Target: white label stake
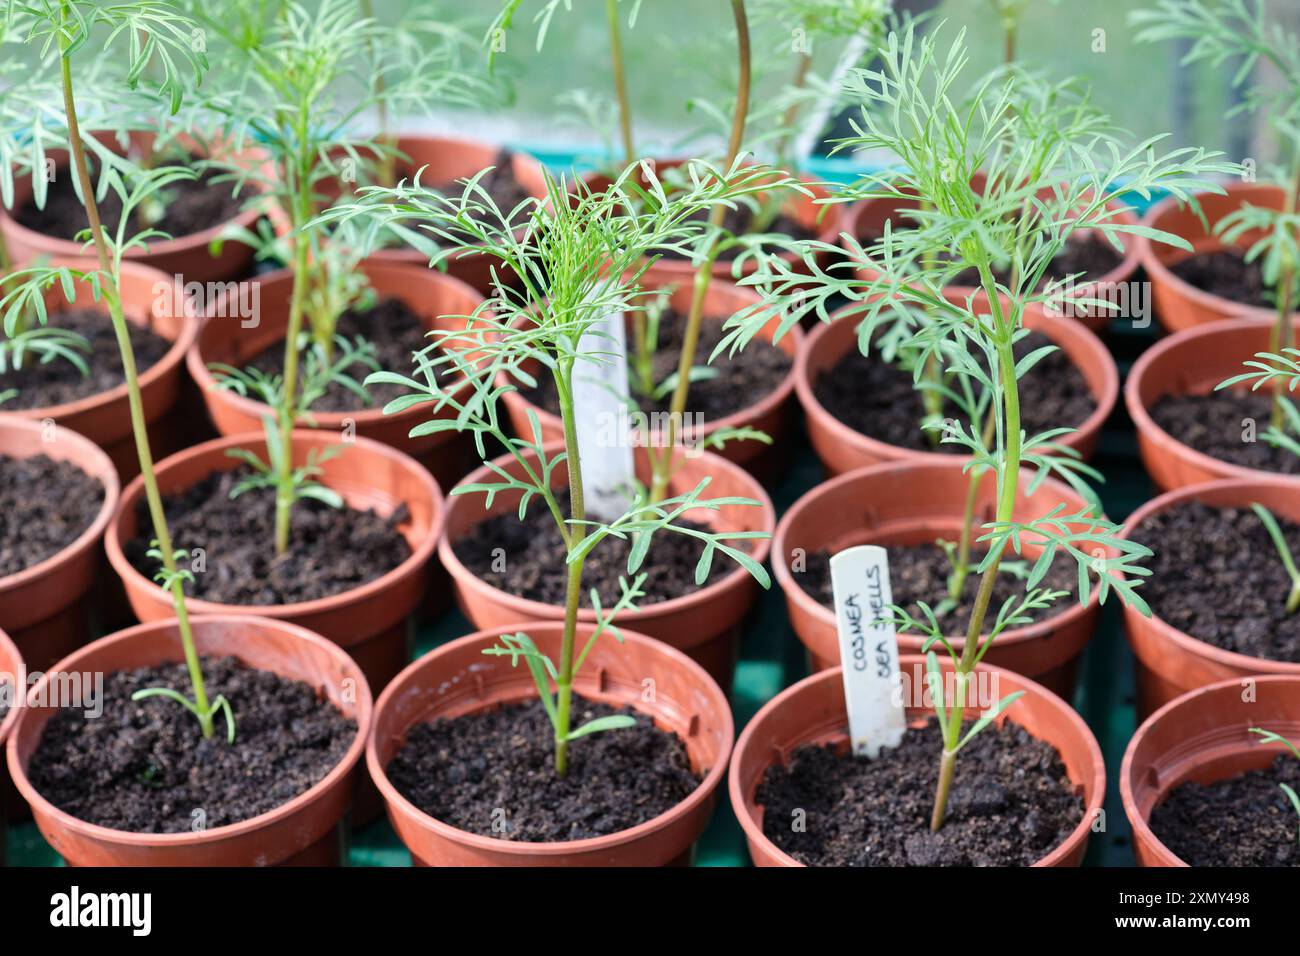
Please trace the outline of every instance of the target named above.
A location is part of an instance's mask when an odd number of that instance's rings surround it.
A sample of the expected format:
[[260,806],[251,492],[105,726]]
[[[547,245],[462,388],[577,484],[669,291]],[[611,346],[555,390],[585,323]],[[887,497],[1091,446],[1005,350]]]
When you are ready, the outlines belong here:
[[612,520],[624,514],[632,502],[635,476],[628,406],[629,397],[624,313],[619,311],[607,314],[591,326],[579,341],[580,354],[593,356],[592,360],[580,360],[574,364],[573,393],[575,421],[583,478],[586,509],[596,518]]
[[886,549],[875,545],[860,545],[837,553],[830,558],[834,605],[836,614],[846,703],[852,749],[855,754],[875,758],[884,747],[897,747],[907,727],[901,696],[895,692],[900,680],[899,656],[896,632],[891,617],[892,595]]

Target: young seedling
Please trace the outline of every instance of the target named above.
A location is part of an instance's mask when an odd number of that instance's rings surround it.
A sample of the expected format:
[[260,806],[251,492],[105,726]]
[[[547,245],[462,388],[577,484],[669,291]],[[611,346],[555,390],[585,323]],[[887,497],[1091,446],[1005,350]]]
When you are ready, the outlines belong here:
[[[496,261],[491,295],[459,328],[432,334],[432,345],[417,356],[417,377],[379,371],[367,381],[398,385],[409,393],[388,403],[387,413],[427,404],[434,414],[448,410],[455,415],[435,417],[411,430],[412,437],[450,430],[472,433],[480,456],[500,480],[457,486],[452,494],[485,494],[488,508],[498,494],[519,492],[521,520],[530,504],[539,500],[553,519],[567,553],[563,640],[558,662],[541,653],[525,634],[509,635],[487,652],[527,663],[554,729],[556,773],[566,773],[569,743],[582,735],[629,725],[628,717],[604,718],[574,729],[571,725],[573,677],[602,633],[618,634],[614,618],[635,604],[646,576],[639,572],[655,533],[683,534],[703,544],[695,580],[705,582],[717,554],[728,556],[768,587],[768,574],[743,547],[761,532],[713,532],[682,521],[689,512],[757,502],[738,498],[706,498],[707,478],[685,493],[651,502],[640,492],[620,515],[596,515],[587,509],[583,478],[594,435],[579,436],[573,398],[575,377],[585,365],[605,362],[604,353],[581,352],[579,342],[609,314],[643,308],[640,284],[653,250],[689,248],[704,229],[698,215],[766,189],[772,170],[738,164],[724,170],[692,162],[689,188],[666,192],[648,164],[633,165],[600,193],[549,178],[547,198],[526,200],[518,210],[500,210],[476,177],[467,180],[461,197],[446,197],[415,184],[365,190],[358,202],[329,210],[322,219],[368,222],[375,231],[390,217],[411,218],[446,244],[430,265],[470,244]],[[564,437],[563,450],[547,451],[536,415],[532,415],[532,436],[509,438],[500,423],[499,401],[519,384],[534,385],[533,366],[552,376],[559,398]],[[592,592],[598,627],[582,648],[576,644],[583,567],[590,552],[611,536],[631,543],[620,599],[607,609]],[[512,472],[490,462],[486,440],[505,448],[517,468]],[[568,472],[568,503],[553,489],[552,474],[563,464]]]
[[[1300,759],[1300,747],[1286,738],[1274,732],[1258,727],[1250,728],[1250,732],[1259,735],[1262,739],[1261,743],[1276,743],[1283,746],[1298,759]],[[1280,781],[1279,785],[1298,815],[1300,815],[1300,795],[1288,784]],[[1297,839],[1300,840],[1300,824],[1297,828]]]
[[[1039,287],[1046,269],[1074,231],[1093,228],[1117,246],[1120,233],[1151,235],[1154,230],[1118,222],[1117,181],[1140,195],[1160,186],[1180,196],[1203,183],[1196,177],[1219,168],[1203,150],[1181,150],[1157,157],[1154,138],[1127,150],[1105,136],[1064,137],[1042,158],[1017,135],[1021,116],[1042,101],[1000,71],[967,87],[962,76],[968,61],[963,32],[943,51],[935,35],[918,38],[910,28],[889,35],[878,70],[857,71],[849,80],[850,91],[863,105],[853,144],[892,152],[898,164],[857,195],[922,198],[914,229],[887,232],[874,251],[883,271],[868,284],[827,274],[816,266],[817,242],[805,251],[807,292],[790,284],[795,272],[777,257],[767,256],[747,284],[759,286],[766,303],[734,318],[721,348],[739,348],[778,312],[791,325],[810,311],[828,321],[827,300],[834,290],[860,302],[865,316],[860,342],[869,349],[883,317],[926,315],[905,343],[922,356],[935,355],[945,372],[961,374],[987,391],[991,430],[954,422],[944,437],[969,449],[972,467],[996,476],[996,512],[975,540],[987,549],[975,568],[980,580],[960,648],[954,644],[928,605],[921,605],[921,619],[895,607],[897,625],[920,630],[943,743],[930,827],[937,831],[944,823],[958,752],[1013,703],[1018,695],[1006,696],[966,728],[972,674],[1001,632],[1028,622],[1031,610],[1045,609],[1065,595],[1040,586],[1058,555],[1077,565],[1079,602],[1088,603],[1095,587],[1102,602],[1113,589],[1128,605],[1150,613],[1135,589],[1149,571],[1138,564],[1150,551],[1119,536],[1119,528],[1090,504],[1072,513],[1063,502],[1040,515],[1018,519],[1022,471],[1035,470],[1026,487],[1035,488],[1052,472],[1079,482],[1077,463],[1050,454],[1052,444],[1067,428],[1026,436],[1021,415],[1020,379],[1050,348],[1017,357],[1026,306],[1048,297]],[[1038,551],[1023,580],[1024,593],[991,608],[994,585],[1003,563],[1028,549]],[[976,269],[983,295],[952,302],[941,290],[953,270]],[[947,693],[934,646],[947,650],[953,673],[952,691]],[[983,169],[989,184],[982,194],[970,185],[974,171]],[[1016,214],[1027,205],[1036,213],[1026,223]],[[935,249],[944,250],[952,261],[935,262]],[[965,88],[972,91],[969,101],[956,99]]]
[[[604,0],[604,9],[608,32],[611,62],[611,76],[616,102],[624,165],[634,162],[638,158],[635,145],[631,106],[627,83],[620,23],[619,0]],[[509,32],[517,12],[524,5],[524,0],[507,0],[490,26],[484,41],[490,49],[490,62],[501,48],[501,39]],[[541,51],[554,14],[562,5],[566,11],[572,11],[572,0],[547,0],[533,17],[537,26],[536,49]],[[628,0],[630,6],[627,27],[633,29],[643,0]],[[599,106],[591,102],[586,111],[594,117],[599,111]]]
[[[1260,262],[1263,281],[1271,292],[1277,309],[1270,345],[1271,353],[1285,352],[1296,344],[1291,316],[1300,300],[1300,152],[1300,35],[1289,33],[1279,24],[1270,25],[1265,0],[1249,5],[1243,0],[1162,0],[1155,9],[1132,11],[1129,21],[1140,28],[1135,38],[1140,41],[1189,40],[1193,43],[1182,61],[1187,64],[1202,62],[1216,68],[1232,63],[1236,68],[1231,81],[1237,88],[1246,84],[1260,60],[1271,64],[1280,82],[1250,86],[1243,101],[1229,113],[1263,111],[1289,154],[1284,166],[1272,169],[1268,177],[1283,185],[1285,197],[1282,210],[1245,204],[1216,223],[1215,232],[1230,246],[1250,236],[1260,235],[1245,253],[1246,262]],[[1287,425],[1284,393],[1279,383],[1271,410],[1271,427],[1280,431]]]
[[[225,716],[228,740],[234,739],[235,723],[229,703],[222,697],[208,698],[188,616],[183,584],[192,573],[178,565],[186,553],[173,548],[154,469],[136,367],[121,295],[121,270],[124,253],[161,236],[151,229],[131,236],[127,232],[130,214],[179,179],[194,175],[191,170],[162,167],[141,172],[129,191],[121,188],[122,214],[115,234],[102,226],[80,124],[72,70],[74,55],[88,48],[97,35],[103,34],[100,56],[106,60],[126,56],[126,85],[134,88],[152,61],[158,65],[156,97],[168,103],[173,116],[182,103],[188,77],[197,83],[207,65],[206,58],[192,47],[194,24],[166,3],[142,2],[104,6],[83,0],[58,0],[54,2],[10,3],[5,21],[39,53],[42,68],[58,67],[68,150],[89,224],[89,236],[98,268],[78,269],[35,265],[11,275],[14,290],[7,298],[6,322],[15,311],[31,307],[57,282],[72,301],[76,282],[89,283],[97,301],[105,302],[116,335],[126,380],[130,418],[155,539],[151,555],[162,564],[157,579],[172,597],[193,697],[163,687],[140,690],[133,697],[165,696],[179,702],[197,718],[204,737],[213,737],[217,712]],[[121,187],[120,180],[109,179],[107,185]]]
[[[320,459],[295,469],[292,457],[292,431],[330,384],[338,384],[368,399],[354,376],[374,369],[373,349],[361,340],[345,341],[335,333],[339,317],[347,308],[361,305],[367,286],[349,236],[330,233],[315,219],[333,186],[356,181],[372,156],[392,157],[393,143],[353,134],[354,121],[370,109],[390,110],[451,95],[471,84],[436,53],[419,54],[393,30],[361,16],[357,0],[326,0],[315,10],[288,1],[262,41],[245,49],[247,77],[239,86],[220,91],[205,104],[225,118],[225,135],[236,155],[249,145],[266,151],[272,161],[265,165],[230,165],[230,178],[238,185],[254,180],[280,205],[289,220],[288,248],[276,238],[232,228],[226,234],[259,248],[261,257],[286,256],[293,277],[281,375],[219,367],[221,386],[260,397],[274,411],[263,418],[268,461],[244,449],[237,454],[253,467],[256,478],[242,487],[273,487],[276,498],[274,545],[277,556],[290,548],[293,505],[305,497],[336,505],[342,500],[315,482]],[[421,247],[428,245],[424,236],[394,221],[387,234]]]

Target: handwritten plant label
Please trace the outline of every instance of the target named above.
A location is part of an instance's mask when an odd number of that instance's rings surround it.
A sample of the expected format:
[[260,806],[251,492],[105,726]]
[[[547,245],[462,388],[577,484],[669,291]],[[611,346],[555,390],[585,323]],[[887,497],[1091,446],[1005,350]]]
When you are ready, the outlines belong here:
[[895,691],[900,679],[898,643],[890,609],[893,602],[886,549],[875,545],[861,545],[836,553],[830,559],[834,604],[837,622],[846,703],[852,749],[855,754],[875,758],[883,747],[897,747],[907,727],[902,701]]
[[583,476],[586,508],[594,517],[612,521],[624,514],[632,501],[635,485],[635,473],[628,411],[629,399],[624,312],[618,311],[603,316],[586,331],[579,341],[579,354],[594,358],[575,362],[573,373],[573,396],[576,431]]

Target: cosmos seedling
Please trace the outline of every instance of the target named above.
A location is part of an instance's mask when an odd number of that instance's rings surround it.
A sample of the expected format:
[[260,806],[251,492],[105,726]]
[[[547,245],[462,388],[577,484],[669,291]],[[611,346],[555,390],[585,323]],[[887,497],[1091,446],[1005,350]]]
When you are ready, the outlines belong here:
[[104,34],[97,59],[127,63],[125,87],[135,88],[152,62],[155,66],[156,98],[169,104],[172,115],[180,108],[188,83],[197,83],[207,66],[206,58],[191,46],[195,24],[166,3],[144,2],[104,6],[80,0],[33,3],[11,2],[6,9],[6,24],[38,52],[43,68],[58,67],[67,143],[89,225],[89,240],[97,260],[97,268],[35,266],[13,274],[6,324],[15,309],[23,309],[57,282],[71,301],[76,281],[89,283],[96,300],[106,304],[119,346],[126,381],[130,418],[155,540],[151,555],[161,562],[160,581],[171,596],[194,698],[166,689],[138,690],[134,699],[162,694],[181,703],[197,718],[204,737],[212,737],[218,710],[226,716],[228,740],[234,737],[234,719],[228,701],[208,698],[191,629],[184,592],[187,573],[178,563],[186,552],[173,548],[154,469],[137,372],[121,295],[122,259],[127,250],[142,247],[162,234],[150,229],[134,235],[126,233],[131,212],[180,179],[194,176],[192,170],[163,167],[141,170],[129,189],[119,179],[109,178],[105,186],[119,189],[124,208],[115,234],[102,226],[81,129],[72,66],[74,55],[94,49],[90,45],[96,34]]
[[[765,188],[773,171],[739,164],[723,169],[692,162],[689,187],[668,193],[647,164],[633,165],[600,193],[549,178],[547,197],[526,199],[517,210],[499,210],[476,176],[467,180],[461,197],[448,197],[414,184],[363,190],[359,201],[330,209],[322,219],[366,222],[376,235],[390,217],[409,219],[444,243],[431,266],[471,245],[495,262],[491,295],[459,328],[431,333],[432,345],[418,355],[415,376],[379,371],[366,381],[398,385],[408,393],[387,404],[386,413],[425,405],[436,416],[412,429],[412,438],[450,430],[472,433],[479,455],[494,474],[493,480],[459,485],[452,494],[484,494],[489,508],[499,493],[518,493],[520,518],[535,501],[546,507],[567,550],[567,583],[560,659],[551,661],[524,635],[509,635],[487,652],[527,663],[554,728],[556,773],[567,772],[569,743],[583,735],[630,725],[629,717],[616,717],[575,728],[571,726],[573,678],[600,634],[619,636],[614,620],[641,596],[645,573],[638,573],[656,533],[686,535],[703,544],[695,581],[703,584],[719,554],[734,560],[767,587],[768,573],[744,548],[762,532],[717,532],[681,522],[687,513],[758,502],[735,497],[707,498],[708,479],[682,494],[650,501],[640,492],[622,515],[589,514],[584,495],[584,457],[577,432],[572,388],[583,363],[600,363],[602,355],[580,353],[578,343],[608,315],[645,307],[640,284],[653,250],[688,248],[705,228],[698,218],[716,206],[736,202]],[[620,599],[606,610],[592,593],[598,628],[582,649],[575,645],[584,566],[587,556],[609,536],[631,543]],[[563,450],[546,449],[535,413],[530,415],[532,435],[509,437],[500,422],[501,395],[536,382],[531,367],[553,377],[565,436]],[[507,451],[515,466],[512,472],[490,462],[488,440]],[[563,465],[569,475],[567,508],[553,486],[552,475]]]
[[[1300,760],[1300,747],[1286,738],[1274,732],[1258,727],[1250,728],[1250,732],[1259,735],[1264,743],[1275,743],[1283,745],[1291,754]],[[1280,781],[1279,785],[1299,817],[1300,815],[1300,797],[1292,786]],[[1297,825],[1297,839],[1300,840],[1300,825]]]
[[[1075,230],[1094,229],[1117,246],[1120,233],[1151,235],[1152,230],[1118,221],[1116,181],[1142,195],[1159,186],[1183,196],[1216,166],[1203,150],[1181,150],[1158,157],[1153,139],[1128,150],[1100,135],[1028,144],[1018,134],[1022,118],[1043,101],[1000,72],[968,86],[962,75],[969,59],[962,33],[943,50],[934,34],[920,37],[910,28],[889,35],[878,70],[856,71],[849,80],[850,93],[863,105],[852,145],[891,151],[898,163],[849,195],[921,198],[914,229],[887,232],[873,252],[882,272],[868,283],[829,274],[815,265],[819,244],[810,242],[803,263],[812,273],[793,286],[794,270],[778,257],[766,256],[749,284],[759,287],[766,303],[734,318],[721,348],[739,348],[777,313],[790,325],[809,312],[829,321],[826,302],[833,290],[858,303],[865,317],[860,342],[870,349],[876,328],[891,318],[908,323],[901,343],[985,390],[990,427],[956,422],[944,435],[970,452],[972,468],[996,476],[996,514],[976,532],[985,552],[974,570],[981,577],[960,648],[927,604],[919,618],[895,607],[897,626],[920,630],[943,743],[930,826],[935,832],[943,826],[958,752],[1014,702],[1016,695],[1007,696],[966,727],[972,673],[1001,632],[1029,622],[1029,612],[1048,608],[1066,595],[1041,586],[1058,555],[1077,565],[1079,602],[1087,604],[1094,590],[1103,602],[1112,590],[1143,614],[1150,612],[1135,590],[1148,571],[1138,563],[1151,552],[1119,535],[1120,529],[1091,504],[1073,512],[1063,503],[1033,517],[1017,518],[1022,469],[1036,471],[1025,486],[1036,489],[1050,472],[1080,481],[1076,469],[1050,453],[1063,428],[1027,436],[1021,416],[1020,381],[1044,351],[1017,358],[1015,347],[1027,332],[1023,324],[1026,305],[1047,297],[1038,287],[1049,265]],[[1001,565],[1015,556],[1027,560],[1022,591],[994,610],[990,604]],[[952,302],[941,291],[952,272],[969,267],[978,271],[982,295]],[[947,651],[953,673],[953,694],[947,697],[935,645]],[[989,185],[982,194],[970,186],[975,170],[983,170]],[[951,261],[937,261],[933,250],[945,250]],[[969,101],[957,96],[969,87]]]

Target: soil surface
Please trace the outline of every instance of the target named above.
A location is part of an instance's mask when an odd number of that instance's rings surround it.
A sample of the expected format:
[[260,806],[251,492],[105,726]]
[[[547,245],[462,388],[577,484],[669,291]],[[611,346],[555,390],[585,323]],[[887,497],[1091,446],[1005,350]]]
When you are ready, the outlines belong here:
[[[789,767],[770,766],[756,793],[757,802],[763,805],[763,833],[783,851],[809,866],[1029,866],[1061,844],[1082,820],[1085,809],[1055,749],[1011,723],[986,728],[963,749],[957,763],[944,826],[934,835],[929,827],[943,741],[936,722],[930,721],[922,728],[909,728],[898,748],[883,751],[873,760],[838,753],[832,747],[804,746],[792,753]],[[803,833],[792,824],[803,819]]]
[[[756,339],[731,358],[724,354],[708,367],[718,371],[718,376],[691,383],[688,395],[688,414],[701,416],[706,423],[731,415],[753,405],[780,387],[792,365],[792,359],[779,348],[761,339]],[[653,374],[656,385],[678,370],[687,317],[675,310],[666,309],[660,319],[659,340],[653,360]],[[527,400],[555,415],[561,414],[553,376],[539,375],[537,388],[520,390]],[[721,319],[706,318],[701,325],[696,364],[703,365],[724,334]],[[631,391],[640,410],[647,415],[667,412],[671,404],[671,394],[660,400]]]
[[[1131,538],[1154,550],[1154,556],[1146,562],[1153,572],[1141,589],[1154,614],[1173,628],[1219,648],[1269,660],[1300,663],[1300,614],[1286,615],[1284,606],[1291,582],[1263,523],[1249,507],[1219,508],[1190,501],[1149,517],[1131,533]],[[1300,554],[1300,525],[1274,513],[1293,555]]]
[[1284,782],[1300,793],[1300,761],[1288,754],[1279,754],[1269,767],[1248,772],[1206,785],[1190,781],[1177,786],[1153,809],[1149,823],[1154,834],[1183,861],[1194,867],[1223,866],[1300,866],[1300,843],[1297,839],[1297,815],[1279,784]]
[[[925,619],[917,603],[924,600],[934,610],[948,595],[946,582],[952,564],[943,550],[936,545],[897,546],[887,545],[891,588],[894,602],[920,620]],[[826,608],[834,608],[830,567],[831,552],[825,549],[807,553],[805,572],[793,574],[800,586]],[[1073,561],[1057,559],[1039,586],[1068,592],[1069,597],[1061,598],[1050,608],[1028,612],[1028,616],[1036,622],[1066,611],[1077,602],[1077,574]],[[949,626],[949,633],[964,633],[971,616],[981,577],[974,569],[981,559],[978,554],[973,557],[971,572],[965,580],[962,598],[958,606],[941,618],[941,622]],[[1007,598],[1020,599],[1027,592],[1023,579],[1010,573],[999,573],[990,605],[990,622]],[[1016,557],[1010,553],[1002,566],[1006,567]],[[1021,559],[1026,565],[1026,572],[1032,565],[1032,561]]]
[[[202,548],[206,567],[194,573],[195,583],[186,585],[186,592],[204,600],[226,604],[262,606],[302,602],[343,593],[385,575],[409,557],[412,549],[397,528],[409,517],[404,504],[389,518],[345,506],[337,509],[310,499],[294,504],[288,552],[277,557],[274,553],[275,492],[264,488],[251,489],[232,500],[229,493],[251,471],[245,466],[227,472],[215,471],[180,495],[164,495],[164,508],[175,547],[189,551]],[[147,554],[153,534],[144,498],[137,505],[138,528],[144,532],[124,544],[125,555],[133,567],[152,580],[159,564]]]
[[[416,313],[396,298],[384,298],[367,311],[348,309],[339,316],[336,333],[353,341],[360,337],[375,348],[378,368],[406,375],[414,375],[412,355],[430,344],[424,324]],[[331,383],[326,393],[311,406],[312,410],[322,412],[345,412],[383,408],[386,403],[408,391],[400,386],[385,383],[367,386],[371,401],[367,403],[349,389],[335,382]],[[285,344],[282,340],[264,350],[250,365],[268,374],[283,374]],[[356,362],[345,371],[362,385],[373,369],[363,362]]]
[[[1300,474],[1300,457],[1285,449],[1273,446],[1262,437],[1270,422],[1273,397],[1269,392],[1224,390],[1197,395],[1165,395],[1158,399],[1148,411],[1158,426],[1182,444],[1214,458],[1247,468],[1290,474]],[[1245,427],[1242,423],[1249,419],[1255,421],[1255,441],[1244,441]]]
[[[956,442],[936,442],[935,433],[921,427],[926,415],[921,392],[915,387],[912,372],[884,361],[877,355],[865,356],[854,346],[838,363],[822,372],[813,383],[813,392],[818,401],[830,414],[853,430],[893,446],[913,450],[968,455],[970,450]],[[1059,348],[1042,358],[1019,382],[1023,427],[1030,436],[1052,428],[1080,426],[1098,407],[1085,379],[1063,350]],[[1018,358],[1052,342],[1045,335],[1032,331],[1013,347]],[[950,404],[944,414],[961,417]]]
[[1273,308],[1274,304],[1268,293],[1259,262],[1246,262],[1243,250],[1221,249],[1195,253],[1171,266],[1170,271],[1176,276],[1193,286],[1213,295],[1252,306]]
[[192,695],[184,663],[109,673],[104,679],[101,716],[87,719],[84,709],[62,709],[47,725],[27,770],[33,787],[57,807],[79,819],[113,829],[147,833],[189,833],[200,819],[204,828],[224,826],[271,811],[309,789],[338,765],[356,736],[357,726],[307,683],[244,667],[235,658],[201,659],[209,698],[225,695],[235,715],[236,739],[228,744],[224,716],[218,716],[213,738],[204,739],[195,716],[171,699],[153,698],[132,702],[131,695],[142,688],[167,687]]
[[69,462],[56,460],[42,454],[20,459],[0,454],[0,577],[16,574],[51,557],[71,544],[91,526],[103,505],[105,492],[100,481]]
[[[213,181],[224,174],[217,170],[204,170],[196,180],[184,180],[174,183],[160,194],[165,208],[161,218],[147,226],[174,238],[185,237],[231,220],[242,211],[246,190],[233,194],[231,181]],[[31,197],[15,213],[16,220],[27,228],[59,239],[72,240],[89,226],[84,207],[74,191],[73,178],[66,166],[50,185],[44,210],[39,209]],[[101,222],[111,231],[115,231],[120,221],[122,204],[116,192],[110,189],[99,204]],[[133,234],[143,229],[138,210],[131,217],[127,233]],[[97,175],[92,167],[92,182]]]
[[[17,393],[0,407],[7,411],[52,407],[104,393],[122,384],[125,379],[120,353],[110,317],[106,312],[81,308],[72,308],[50,314],[50,325],[82,336],[90,347],[90,351],[81,353],[90,374],[84,375],[71,363],[59,357],[43,364],[36,356],[26,355],[22,369],[10,369],[0,374],[0,391],[14,389]],[[149,329],[133,323],[127,323],[138,372],[142,374],[166,355],[174,343]]]
[[[516,596],[549,604],[564,604],[567,584],[566,550],[549,509],[534,499],[522,523],[513,509],[479,523],[467,535],[452,543],[455,555],[475,576],[494,587]],[[697,537],[661,530],[654,535],[649,551],[637,573],[648,574],[642,589],[647,593],[635,602],[641,607],[693,593],[700,589],[695,583],[695,569],[705,546]],[[605,608],[611,607],[620,597],[619,577],[633,579],[626,569],[630,542],[607,536],[586,558],[582,578],[582,606],[590,607],[590,590],[595,587]],[[715,554],[706,585],[730,573],[737,565],[723,554]],[[562,513],[568,515],[569,500],[567,491],[555,494]],[[679,519],[674,525],[703,529],[702,525]]]
[[622,713],[636,718],[636,726],[590,734],[569,744],[567,775],[560,777],[554,772],[554,732],[539,699],[416,726],[385,771],[397,790],[429,816],[465,831],[512,841],[555,842],[599,837],[626,830],[659,816],[689,796],[702,780],[692,771],[686,747],[675,734],[657,728],[649,717],[627,706],[620,710],[574,696],[571,725],[576,728],[594,718]]

